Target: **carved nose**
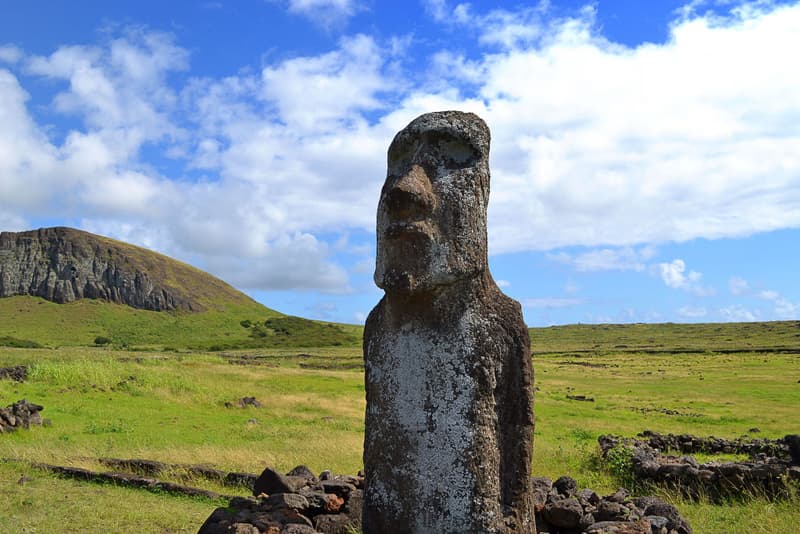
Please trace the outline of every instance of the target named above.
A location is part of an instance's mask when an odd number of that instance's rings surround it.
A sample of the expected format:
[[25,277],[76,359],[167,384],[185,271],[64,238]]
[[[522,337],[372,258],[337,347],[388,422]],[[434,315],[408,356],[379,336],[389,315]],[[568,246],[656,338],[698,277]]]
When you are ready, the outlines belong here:
[[409,171],[396,181],[387,194],[387,203],[388,211],[396,218],[403,219],[430,213],[434,206],[435,198],[433,194],[430,180],[422,167],[414,165]]

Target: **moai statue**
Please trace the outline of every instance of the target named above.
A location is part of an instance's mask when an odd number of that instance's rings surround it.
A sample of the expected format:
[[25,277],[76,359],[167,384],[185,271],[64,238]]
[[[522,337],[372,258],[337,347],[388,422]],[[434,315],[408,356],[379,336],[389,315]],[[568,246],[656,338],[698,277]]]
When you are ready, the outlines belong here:
[[386,294],[367,318],[364,337],[367,406],[364,457],[366,477],[363,523],[364,533],[420,533],[535,532],[530,484],[533,431],[533,378],[528,335],[519,304],[502,293],[488,271],[486,215],[489,192],[489,131],[482,119],[471,113],[448,111],[421,115],[395,136],[388,153],[388,170],[377,210],[377,259],[375,282]]

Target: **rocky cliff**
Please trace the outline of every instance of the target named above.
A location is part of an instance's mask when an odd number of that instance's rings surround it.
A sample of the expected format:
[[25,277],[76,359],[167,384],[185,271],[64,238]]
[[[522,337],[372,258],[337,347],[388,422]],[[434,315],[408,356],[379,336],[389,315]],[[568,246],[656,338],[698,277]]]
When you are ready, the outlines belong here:
[[67,303],[81,298],[100,299],[137,308],[158,311],[201,311],[209,301],[213,301],[214,293],[221,293],[241,299],[243,295],[220,280],[189,266],[148,250],[89,233],[69,228],[57,227],[16,233],[12,232],[0,232],[0,297],[23,295],[36,296],[59,303]]

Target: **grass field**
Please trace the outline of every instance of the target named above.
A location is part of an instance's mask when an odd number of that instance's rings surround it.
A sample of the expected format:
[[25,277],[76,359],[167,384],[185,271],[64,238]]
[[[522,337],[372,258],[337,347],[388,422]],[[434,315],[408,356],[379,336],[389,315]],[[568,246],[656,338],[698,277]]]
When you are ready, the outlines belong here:
[[192,349],[197,350],[223,350],[227,348],[247,348],[293,346],[358,345],[360,341],[360,328],[355,326],[320,322],[287,316],[248,299],[228,300],[218,308],[211,308],[199,313],[172,313],[143,310],[96,300],[85,299],[66,304],[57,304],[37,297],[18,296],[0,299],[0,346],[10,344],[2,342],[5,337],[53,348],[95,345],[96,337],[108,338],[112,347],[148,350]]
[[[45,406],[43,414],[53,425],[0,436],[0,494],[0,532],[194,532],[219,502],[64,480],[30,467],[29,461],[103,469],[97,457],[146,458],[171,463],[206,463],[228,471],[260,472],[267,464],[286,471],[301,462],[316,470],[354,473],[361,468],[364,400],[360,347],[352,346],[321,348],[277,348],[219,352],[119,350],[99,347],[0,348],[0,366],[29,364],[29,379],[22,384],[0,379],[0,406],[24,398]],[[596,438],[603,433],[632,435],[645,429],[735,438],[759,427],[758,437],[777,438],[800,430],[800,329],[796,322],[739,325],[589,325],[532,330],[537,391],[534,473],[555,478],[566,473],[601,493],[611,493],[620,482],[600,463]],[[721,505],[687,502],[674,495],[664,495],[684,512],[698,533],[794,533],[800,523],[800,500],[771,502],[758,496]],[[253,395],[264,405],[260,408],[228,408],[225,403]],[[198,478],[188,483],[223,493],[235,491]],[[567,394],[593,397],[594,403],[567,399]],[[16,484],[22,474],[33,480]],[[678,414],[668,415],[658,411],[665,408]]]

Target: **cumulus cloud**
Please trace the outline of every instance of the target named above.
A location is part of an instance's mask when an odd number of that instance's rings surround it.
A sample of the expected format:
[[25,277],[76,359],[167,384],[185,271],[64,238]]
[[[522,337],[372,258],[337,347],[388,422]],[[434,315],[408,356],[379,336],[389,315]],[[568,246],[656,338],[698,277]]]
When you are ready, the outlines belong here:
[[585,272],[590,271],[617,270],[624,271],[628,270],[639,271],[644,271],[647,266],[646,262],[655,256],[656,249],[650,245],[637,248],[632,247],[610,248],[591,250],[574,256],[564,252],[550,253],[546,256],[552,260],[562,263],[573,265],[577,271]]
[[[471,55],[446,45],[411,64],[403,50],[415,43],[393,36],[385,42],[363,34],[345,37],[325,52],[267,62],[254,75],[252,70],[223,78],[185,78],[191,55],[168,34],[132,28],[100,44],[69,44],[41,56],[26,56],[2,46],[7,68],[0,70],[0,210],[9,225],[44,216],[92,221],[115,232],[134,227],[134,243],[157,242],[160,248],[260,287],[329,287],[344,280],[340,265],[320,245],[322,234],[374,229],[374,207],[385,173],[385,150],[394,133],[418,114],[435,109],[463,109],[479,113],[492,126],[492,198],[488,212],[491,253],[583,246],[592,250],[559,256],[579,270],[643,270],[653,256],[640,244],[750,235],[757,232],[800,226],[800,71],[785,68],[786,51],[797,48],[800,4],[751,3],[725,17],[689,12],[676,16],[667,42],[628,47],[605,40],[590,8],[569,19],[549,19],[545,3],[520,10],[490,10],[433,0],[426,5],[436,19],[462,25],[482,48]],[[49,111],[71,117],[76,125],[54,133],[32,118],[29,97],[14,70],[47,78],[57,90]],[[276,250],[294,258],[298,276],[280,279],[265,271],[259,275],[213,261],[224,251],[241,261],[274,259]],[[701,294],[700,275],[676,260],[658,265],[656,272],[668,286]],[[303,16],[328,10],[350,18],[360,7],[355,1],[287,1],[286,7]],[[533,307],[574,304],[575,299],[531,299]],[[150,163],[142,152],[151,150],[169,162],[165,170]]]
[[318,131],[327,131],[344,125],[348,122],[360,122],[359,112],[376,110],[385,106],[379,98],[379,93],[391,86],[381,70],[384,63],[383,52],[372,38],[364,35],[342,39],[339,49],[319,56],[293,58],[274,66],[268,66],[262,70],[263,97],[275,105],[280,116],[297,132]]
[[672,262],[656,264],[664,284],[671,288],[686,290],[698,296],[710,296],[715,293],[713,289],[708,287],[704,287],[701,283],[702,274],[696,271],[691,270],[687,271],[685,262],[681,259],[674,259]]
[[695,319],[705,317],[708,313],[705,307],[701,307],[683,306],[677,310],[678,315],[685,318],[691,319]]
[[800,305],[792,302],[783,296],[780,292],[773,290],[762,290],[755,295],[757,298],[771,302],[774,306],[774,314],[780,319],[796,319],[800,314]]
[[289,12],[295,14],[304,16],[308,18],[312,21],[324,27],[329,28],[342,25],[364,7],[356,0],[287,0],[285,4]]
[[269,244],[266,250],[255,258],[233,258],[222,256],[216,256],[205,259],[211,272],[225,274],[225,279],[237,287],[250,290],[277,290],[282,289],[309,290],[314,289],[332,293],[345,293],[350,291],[347,274],[342,268],[329,262],[327,245],[309,234],[296,234],[292,236],[284,236]]
[[719,310],[720,316],[727,322],[753,322],[761,319],[760,313],[756,310],[751,310],[739,305],[733,305],[731,306],[724,307]]
[[748,282],[743,278],[734,276],[729,279],[729,287],[731,294],[737,296],[745,294],[749,291],[749,286]]
[[17,63],[23,56],[23,51],[19,47],[12,45],[0,45],[0,62],[11,63],[9,64]]

